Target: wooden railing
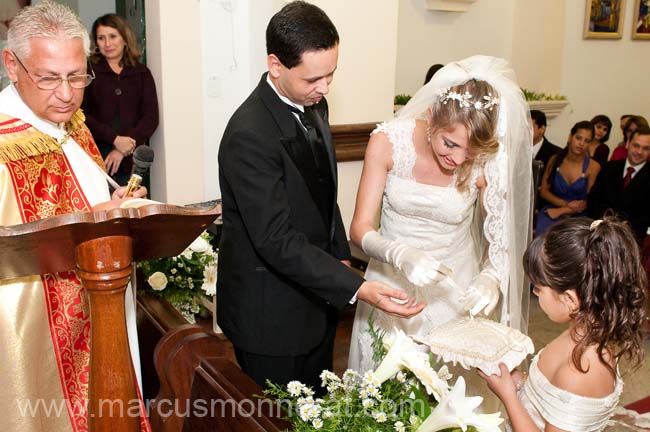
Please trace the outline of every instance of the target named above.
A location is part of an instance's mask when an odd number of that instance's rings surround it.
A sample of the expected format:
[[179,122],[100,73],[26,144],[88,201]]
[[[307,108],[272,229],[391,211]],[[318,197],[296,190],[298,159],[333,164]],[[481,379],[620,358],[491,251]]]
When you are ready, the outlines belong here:
[[331,130],[336,152],[336,158],[338,162],[342,162],[363,160],[367,144],[370,137],[370,133],[376,128],[377,122],[369,123],[331,125]]

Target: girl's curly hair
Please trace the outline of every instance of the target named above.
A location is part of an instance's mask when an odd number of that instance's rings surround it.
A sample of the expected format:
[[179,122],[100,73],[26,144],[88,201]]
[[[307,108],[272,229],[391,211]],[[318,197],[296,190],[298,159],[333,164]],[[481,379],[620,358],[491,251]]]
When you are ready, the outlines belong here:
[[573,363],[578,370],[584,372],[580,360],[587,347],[597,344],[599,359],[615,375],[615,371],[602,355],[608,350],[617,361],[625,355],[638,366],[643,358],[641,327],[648,314],[647,276],[642,264],[638,245],[628,225],[612,217],[605,217],[601,222],[586,218],[569,218],[555,224],[546,232],[532,241],[523,257],[524,270],[534,284],[549,287],[559,293],[574,289],[580,302],[579,308],[572,317],[575,324],[572,337],[576,344],[572,354]]

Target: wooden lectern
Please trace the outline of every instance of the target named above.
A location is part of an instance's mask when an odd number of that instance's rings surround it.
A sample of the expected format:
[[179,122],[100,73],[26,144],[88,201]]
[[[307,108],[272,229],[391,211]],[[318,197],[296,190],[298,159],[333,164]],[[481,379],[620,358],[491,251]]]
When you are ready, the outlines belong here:
[[[140,208],[118,209],[107,211],[75,213],[56,216],[31,223],[0,228],[0,248],[3,252],[0,276],[2,280],[31,275],[76,270],[88,294],[91,324],[91,345],[88,422],[90,431],[139,431],[140,417],[119,414],[132,413],[132,402],[138,399],[127,336],[125,312],[125,291],[131,276],[132,262],[180,254],[219,214],[218,206],[207,210],[160,204],[152,204]],[[99,402],[103,401],[122,401],[125,410],[113,417],[100,414]]]

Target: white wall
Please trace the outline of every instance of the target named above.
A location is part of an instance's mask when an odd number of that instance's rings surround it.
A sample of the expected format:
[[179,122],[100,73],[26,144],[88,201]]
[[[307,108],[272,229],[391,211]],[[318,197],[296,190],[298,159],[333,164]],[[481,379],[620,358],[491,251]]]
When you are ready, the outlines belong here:
[[566,19],[564,27],[561,92],[567,96],[572,105],[565,112],[551,123],[547,133],[549,139],[560,145],[565,144],[571,126],[577,121],[589,119],[598,114],[607,114],[614,124],[608,144],[613,147],[623,138],[618,126],[620,115],[629,113],[642,115],[650,119],[650,88],[647,84],[650,67],[650,40],[631,40],[634,1],[626,2],[622,39],[609,40],[591,39],[583,39],[582,35],[585,10],[584,2],[566,1],[565,8]]
[[[381,7],[376,0],[318,0],[313,2],[326,12],[337,28],[340,38],[340,49],[338,67],[327,99],[330,107],[330,124],[361,123],[388,119],[392,115],[396,64],[398,24],[398,0],[381,0]],[[362,166],[362,161],[338,163],[339,194],[338,201],[344,224],[348,228],[353,215],[355,199]]]
[[443,12],[426,10],[426,0],[400,0],[399,5],[399,31],[397,53],[397,71],[395,87],[395,93],[414,94],[422,85],[429,66],[436,63],[446,63],[473,55],[480,54],[502,57],[510,60],[511,56],[513,36],[513,17],[515,0],[479,0],[471,4],[467,12]]
[[513,44],[511,58],[511,65],[516,72],[521,86],[525,88],[549,94],[555,94],[560,93],[562,74],[563,47],[565,34],[563,25],[552,25],[548,23],[565,23],[565,0],[516,0],[513,23]]
[[200,13],[199,2],[184,2],[181,8],[175,0],[147,0],[145,5],[148,64],[156,82],[160,111],[160,125],[150,141],[155,153],[155,162],[151,170],[152,199],[175,204],[186,204],[204,200],[204,157],[203,153],[204,119],[202,104],[203,87],[201,54]]

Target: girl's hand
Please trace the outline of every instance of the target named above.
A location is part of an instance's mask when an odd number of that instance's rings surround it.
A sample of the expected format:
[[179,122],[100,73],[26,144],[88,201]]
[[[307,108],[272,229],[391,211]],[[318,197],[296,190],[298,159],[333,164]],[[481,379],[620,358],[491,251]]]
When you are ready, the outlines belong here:
[[[491,391],[505,403],[507,401],[517,397],[516,393],[517,389],[515,381],[512,374],[508,370],[507,366],[503,363],[499,364],[501,375],[487,375],[477,369],[478,375],[485,380]],[[513,371],[516,376],[517,371]]]
[[124,154],[114,148],[107,156],[104,162],[107,170],[108,174],[112,176],[117,172],[124,156]]

